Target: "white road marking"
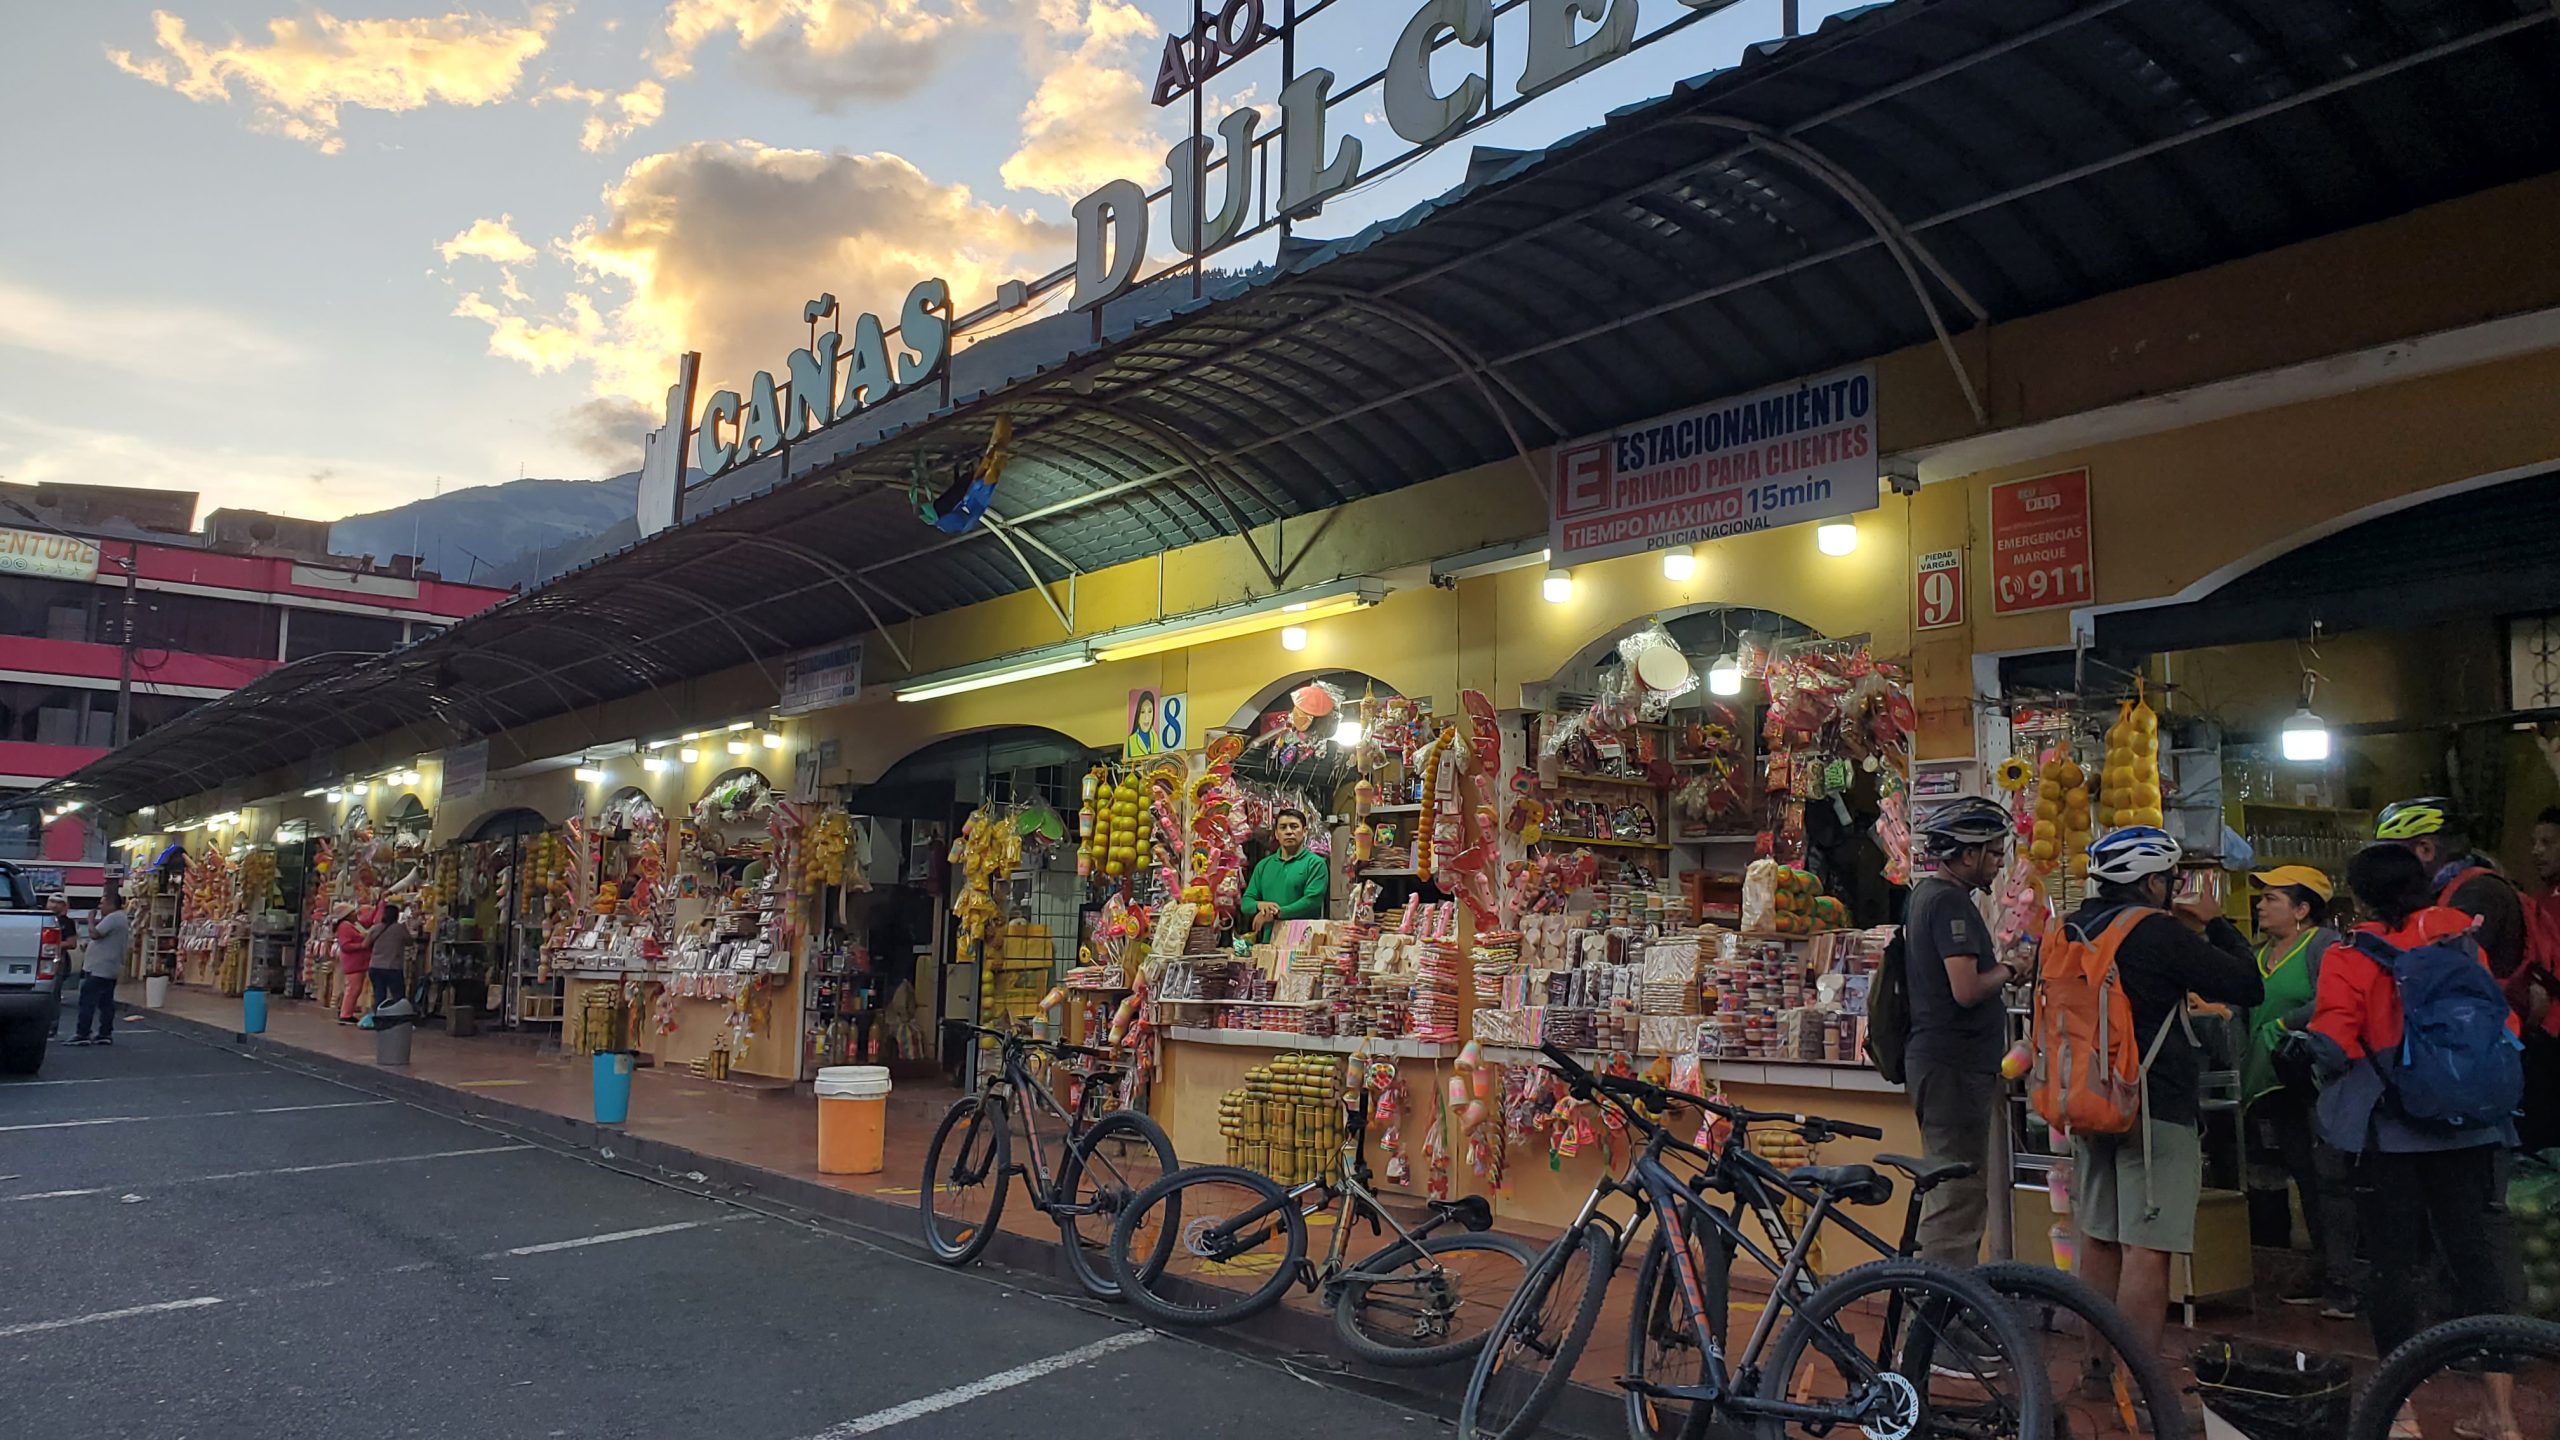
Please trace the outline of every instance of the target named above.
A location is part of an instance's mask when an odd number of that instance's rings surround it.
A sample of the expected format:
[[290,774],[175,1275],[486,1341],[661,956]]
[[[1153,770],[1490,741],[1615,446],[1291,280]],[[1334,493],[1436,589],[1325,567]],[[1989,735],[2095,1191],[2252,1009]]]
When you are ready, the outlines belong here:
[[[137,1182],[144,1190],[230,1180],[313,1173],[418,1161],[526,1151],[537,1147],[527,1144],[512,1144],[269,1169],[228,1172],[206,1175]],[[75,1197],[99,1194],[116,1186],[85,1189],[48,1191],[6,1197],[1,1203]]]
[[370,1100],[226,1110],[183,1112],[164,1115],[125,1115],[0,1126],[0,1133],[138,1123],[163,1120],[186,1120],[372,1107],[397,1103],[391,1100]]
[[[350,1277],[332,1276],[249,1290],[229,1299],[210,1295],[131,1306],[61,1319],[0,1325],[0,1339],[155,1314],[191,1310],[273,1296],[313,1291],[350,1283]],[[570,1240],[492,1251],[477,1257],[484,1260],[569,1250],[720,1224],[729,1216],[718,1220],[686,1222],[594,1235]],[[372,1275],[418,1273],[435,1268],[435,1261],[409,1262],[368,1273]],[[25,1199],[104,1193],[98,1190],[48,1192],[43,1196],[15,1197]]]
[[226,1303],[220,1296],[200,1296],[190,1298],[129,1307],[54,1320],[0,1325],[0,1339],[150,1314],[203,1308]]
[[56,1086],[164,1080],[185,1080],[271,1073],[263,1070],[242,1069],[222,1072],[195,1072],[175,1074],[137,1074],[84,1078],[9,1082],[5,1089],[32,1088],[38,1086]]
[[1070,1351],[1021,1365],[942,1392],[830,1426],[808,1440],[848,1440],[877,1432],[1066,1370],[1156,1339],[1154,1332],[1130,1329]]
[[695,1229],[719,1222],[711,1221],[691,1221],[605,1233],[566,1240],[517,1247],[491,1252],[477,1258],[485,1259],[532,1255],[580,1248]]

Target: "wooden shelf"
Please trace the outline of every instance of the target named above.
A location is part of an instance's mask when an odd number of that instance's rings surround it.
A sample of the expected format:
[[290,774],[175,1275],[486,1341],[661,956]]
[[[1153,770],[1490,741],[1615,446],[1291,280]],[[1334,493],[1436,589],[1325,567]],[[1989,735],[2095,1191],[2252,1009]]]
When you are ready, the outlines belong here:
[[1418,803],[1374,805],[1365,813],[1371,815],[1419,814],[1423,807]]
[[1696,845],[1756,843],[1759,838],[1757,832],[1736,834],[1723,833],[1675,835],[1673,843],[1679,845]]
[[1590,772],[1562,771],[1559,778],[1561,782],[1575,782],[1610,785],[1659,792],[1662,788],[1648,778],[1604,775]]
[[1537,843],[1545,845],[1589,846],[1610,848],[1661,851],[1668,851],[1674,847],[1668,843],[1657,841],[1630,841],[1609,839],[1546,835]]
[[1342,1036],[1313,1036],[1287,1032],[1242,1030],[1170,1026],[1162,1033],[1168,1039],[1190,1043],[1345,1054],[1366,1053],[1403,1058],[1448,1058],[1456,1055],[1461,1048],[1457,1043],[1424,1042],[1408,1037]]

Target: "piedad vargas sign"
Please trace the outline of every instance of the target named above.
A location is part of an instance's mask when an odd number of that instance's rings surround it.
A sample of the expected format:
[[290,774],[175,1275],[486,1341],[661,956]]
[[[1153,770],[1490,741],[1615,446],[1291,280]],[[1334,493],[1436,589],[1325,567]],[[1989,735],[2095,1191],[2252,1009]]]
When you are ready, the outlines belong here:
[[1559,567],[1853,514],[1879,505],[1875,383],[1872,368],[1860,366],[1704,405],[1560,445],[1554,455],[1549,562]]

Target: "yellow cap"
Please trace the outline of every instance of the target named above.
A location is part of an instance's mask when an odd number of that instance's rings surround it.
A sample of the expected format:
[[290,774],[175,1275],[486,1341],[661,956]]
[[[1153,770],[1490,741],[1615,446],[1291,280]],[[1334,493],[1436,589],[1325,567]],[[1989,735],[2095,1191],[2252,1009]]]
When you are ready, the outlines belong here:
[[2252,877],[2258,884],[2269,887],[2284,886],[2299,886],[2310,891],[2324,902],[2334,899],[2334,884],[2327,874],[2316,868],[2303,865],[2286,865],[2254,873]]

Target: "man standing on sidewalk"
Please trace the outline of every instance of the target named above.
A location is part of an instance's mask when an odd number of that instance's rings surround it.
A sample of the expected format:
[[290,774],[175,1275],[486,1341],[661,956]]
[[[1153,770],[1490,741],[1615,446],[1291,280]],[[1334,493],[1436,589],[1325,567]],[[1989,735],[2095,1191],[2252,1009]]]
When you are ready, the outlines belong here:
[[112,1044],[115,992],[129,947],[130,923],[120,892],[110,887],[103,895],[97,914],[92,920],[73,1038],[69,1045]]
[[369,961],[374,1010],[378,1011],[407,995],[406,955],[412,938],[401,918],[401,906],[387,900],[380,908],[380,920],[369,932],[370,946]]
[[2004,863],[2013,823],[2005,808],[1985,797],[1967,797],[1937,808],[1919,826],[1934,873],[1912,888],[1903,932],[1910,1023],[1904,1063],[1909,1092],[1928,1159],[1962,1161],[1974,1167],[1972,1175],[1942,1183],[1927,1196],[1917,1236],[1921,1257],[1961,1270],[1978,1264],[1988,1211],[1992,1129],[2000,1099],[1999,1065],[2008,1045],[2004,988],[2020,977],[2009,963],[1994,958],[1993,938],[1974,900],[1990,888]]

